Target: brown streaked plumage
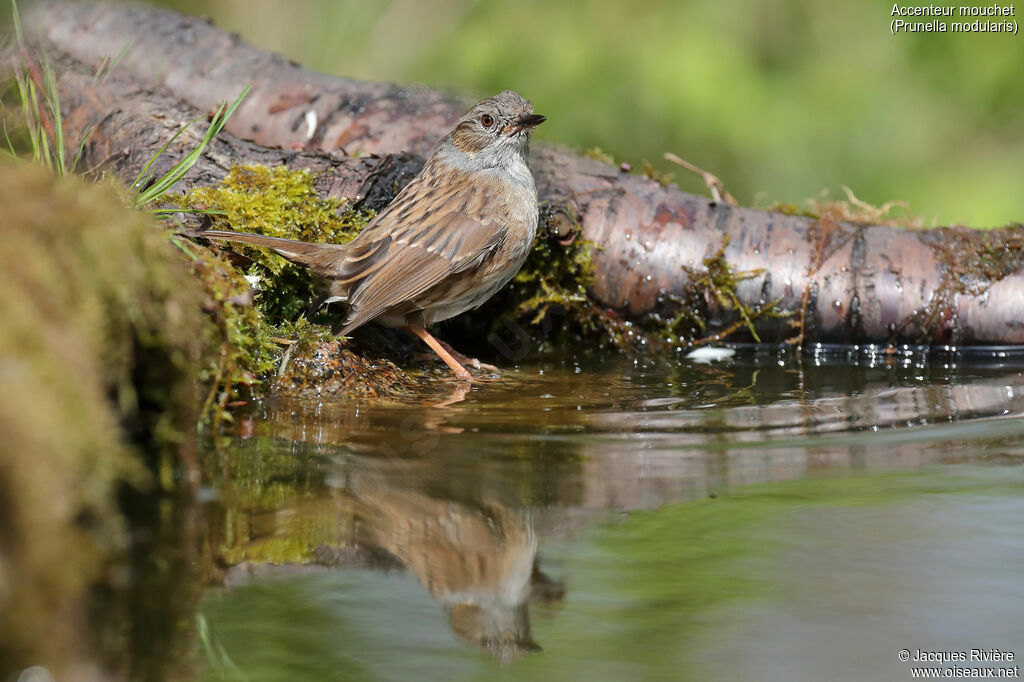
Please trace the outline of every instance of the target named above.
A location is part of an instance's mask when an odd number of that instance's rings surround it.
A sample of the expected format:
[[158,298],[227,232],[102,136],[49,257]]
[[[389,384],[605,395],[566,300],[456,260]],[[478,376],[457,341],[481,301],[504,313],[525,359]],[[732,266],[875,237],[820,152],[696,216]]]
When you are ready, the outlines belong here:
[[337,332],[345,335],[370,321],[404,327],[421,338],[446,362],[460,380],[472,380],[468,372],[425,328],[483,304],[518,272],[532,245],[538,221],[537,192],[527,161],[530,133],[546,118],[535,114],[529,101],[509,90],[474,105],[443,140],[417,176],[396,197],[354,240],[344,245],[314,244],[252,234],[210,230],[194,234],[204,238],[239,242],[270,248],[291,261],[309,268],[325,285],[325,293],[314,305],[335,300],[347,301],[348,311]]

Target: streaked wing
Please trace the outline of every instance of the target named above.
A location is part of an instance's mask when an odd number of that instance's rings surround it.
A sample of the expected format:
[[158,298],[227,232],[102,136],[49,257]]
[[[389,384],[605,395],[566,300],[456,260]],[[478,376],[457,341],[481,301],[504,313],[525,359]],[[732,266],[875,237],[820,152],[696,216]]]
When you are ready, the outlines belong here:
[[[497,248],[504,236],[504,230],[487,229],[490,227],[462,216],[461,224],[451,221],[450,229],[459,231],[458,239],[451,239],[446,229],[438,234],[438,241],[449,245],[441,252],[436,244],[419,240],[385,250],[383,257],[369,267],[372,271],[362,280],[353,284],[349,298],[351,308],[341,333],[346,333],[380,316],[390,309],[411,302],[450,276],[461,272],[479,263]],[[456,242],[459,249],[458,256],[455,251]]]
[[450,182],[451,190],[429,185],[429,175],[421,176],[404,192],[350,246],[337,278],[350,284],[350,312],[342,331],[346,333],[380,316],[390,309],[411,302],[444,279],[480,263],[501,244],[507,231],[494,218],[497,208],[492,200],[497,196],[497,188],[485,181],[476,180],[472,183]]

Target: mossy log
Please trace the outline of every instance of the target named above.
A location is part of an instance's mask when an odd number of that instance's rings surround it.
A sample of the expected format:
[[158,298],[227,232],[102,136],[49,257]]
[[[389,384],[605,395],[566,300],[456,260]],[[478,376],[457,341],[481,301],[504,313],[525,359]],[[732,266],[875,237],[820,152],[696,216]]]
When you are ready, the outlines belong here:
[[[195,375],[202,337],[201,295],[184,262],[150,218],[126,207],[118,190],[73,178],[56,179],[42,167],[1,161],[0,166],[0,239],[5,246],[0,276],[0,454],[0,678],[13,680],[20,668],[41,664],[60,680],[154,679],[146,665],[175,671],[190,643],[178,624],[195,598],[194,556],[178,508],[172,513],[162,502],[183,487],[183,476],[174,481],[178,458],[195,463],[194,410]],[[144,611],[146,628],[131,627]],[[163,581],[164,589],[154,591],[149,580]],[[122,657],[123,646],[138,656]]]
[[[549,231],[564,234],[579,226],[585,239],[595,243],[590,299],[610,315],[675,343],[681,338],[712,340],[728,330],[730,340],[799,343],[975,345],[1024,345],[1024,229],[1020,225],[984,232],[955,227],[923,230],[850,222],[840,213],[808,217],[720,205],[552,144],[537,144],[533,162]],[[33,16],[48,51],[64,53],[87,72],[130,45],[113,78],[94,86],[91,78],[66,78],[61,82],[69,117],[80,135],[87,125],[99,123],[88,144],[88,163],[107,162],[126,177],[196,111],[207,111],[253,82],[253,91],[228,124],[229,131],[184,185],[207,184],[225,173],[232,163],[281,163],[324,171],[318,184],[328,195],[372,203],[390,197],[418,168],[422,158],[453,123],[466,103],[425,90],[326,76],[250,46],[203,20],[164,10],[116,5],[41,5]]]

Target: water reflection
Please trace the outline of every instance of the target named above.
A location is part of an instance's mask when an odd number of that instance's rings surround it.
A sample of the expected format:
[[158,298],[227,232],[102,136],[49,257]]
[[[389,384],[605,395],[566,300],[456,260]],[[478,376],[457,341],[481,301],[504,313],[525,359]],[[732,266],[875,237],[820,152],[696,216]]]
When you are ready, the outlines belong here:
[[[563,550],[550,560],[544,546],[561,546],[623,514],[731,492],[752,484],[806,479],[820,491],[831,488],[813,481],[851,474],[920,471],[943,463],[1020,461],[1024,446],[1024,374],[1008,368],[855,367],[809,368],[768,358],[746,357],[723,366],[690,366],[661,363],[599,367],[532,367],[444,406],[446,387],[415,402],[383,406],[276,401],[258,405],[239,425],[239,435],[205,462],[217,499],[207,506],[209,546],[225,567],[228,597],[242,585],[265,585],[272,574],[293,579],[312,570],[338,575],[367,570],[408,575],[431,597],[457,639],[506,663],[543,646],[554,661],[566,653],[535,636],[530,613],[556,614],[567,601],[600,599],[561,574]],[[392,622],[394,647],[411,636],[409,622]],[[656,592],[660,575],[645,582]],[[578,626],[606,628],[611,624],[592,622]]]
[[[540,648],[530,635],[529,602],[551,603],[559,598],[565,589],[539,570],[537,555],[537,539],[532,512],[518,495],[505,491],[467,488],[456,479],[446,486],[442,472],[426,462],[412,462],[392,456],[372,457],[352,455],[334,459],[315,483],[307,479],[295,489],[295,498],[278,507],[258,501],[228,509],[222,508],[210,528],[224,534],[229,527],[238,529],[222,549],[222,559],[232,566],[227,575],[228,584],[248,584],[255,576],[304,574],[303,564],[343,569],[355,567],[383,570],[404,569],[414,576],[445,611],[450,627],[459,637],[506,661]],[[283,569],[281,561],[293,564]]]
[[536,565],[537,539],[529,510],[485,491],[459,499],[452,490],[439,497],[437,489],[430,494],[411,486],[408,467],[397,467],[385,460],[372,460],[349,467],[340,493],[350,498],[358,523],[353,539],[356,544],[384,551],[414,575],[446,612],[452,629],[464,640],[481,646],[505,661],[538,648],[531,636],[527,602],[533,593],[533,584],[544,580]]

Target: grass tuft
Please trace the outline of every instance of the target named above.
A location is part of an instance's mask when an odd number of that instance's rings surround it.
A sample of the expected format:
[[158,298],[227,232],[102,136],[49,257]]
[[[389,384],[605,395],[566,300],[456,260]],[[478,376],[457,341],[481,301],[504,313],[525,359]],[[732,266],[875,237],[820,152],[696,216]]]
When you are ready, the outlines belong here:
[[[168,148],[173,142],[193,124],[203,117],[199,117],[187,123],[180,129],[150,158],[131,185],[136,192],[133,201],[134,208],[143,208],[164,196],[197,162],[209,144],[223,128],[231,116],[251,90],[251,84],[244,89],[230,106],[225,103],[220,105],[212,117],[209,125],[199,144],[174,165],[161,177],[154,179],[150,170],[154,163]],[[157,208],[155,213],[169,213],[174,209]]]
[[[17,97],[18,114],[11,114],[0,97],[0,119],[5,147],[2,151],[5,156],[17,160],[28,154],[33,161],[46,167],[61,178],[74,172],[92,128],[87,130],[77,148],[77,153],[70,163],[67,158],[60,99],[55,72],[47,55],[34,55],[25,42],[17,2],[12,0],[13,41],[0,50],[7,55],[5,60],[10,71]],[[13,132],[8,125],[9,121],[14,127]]]

